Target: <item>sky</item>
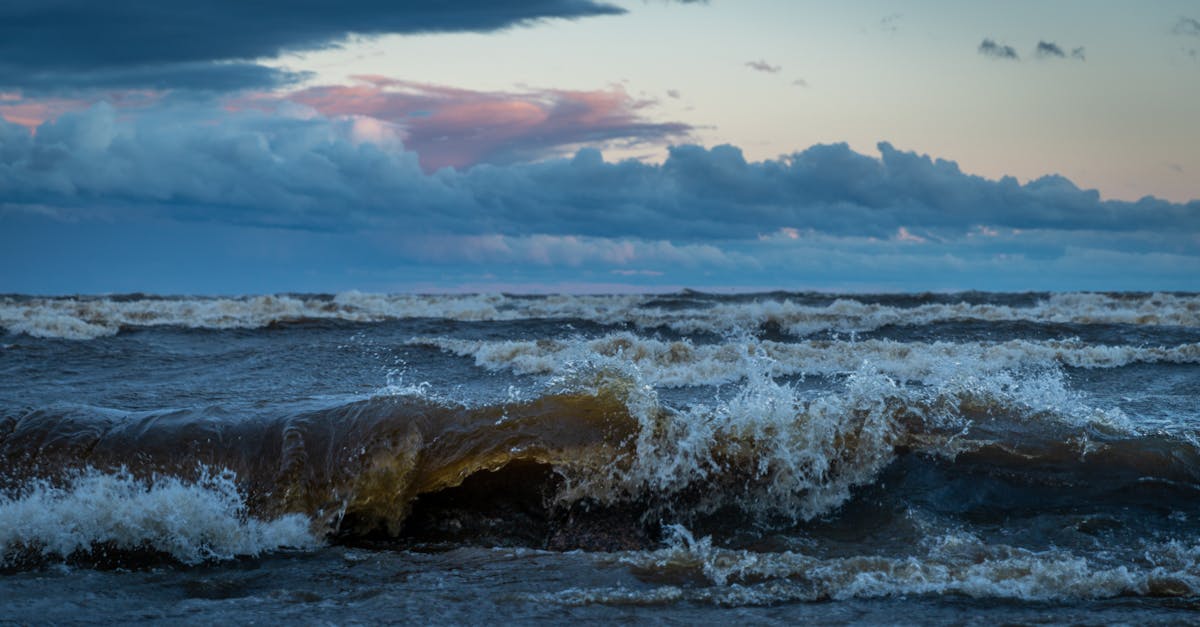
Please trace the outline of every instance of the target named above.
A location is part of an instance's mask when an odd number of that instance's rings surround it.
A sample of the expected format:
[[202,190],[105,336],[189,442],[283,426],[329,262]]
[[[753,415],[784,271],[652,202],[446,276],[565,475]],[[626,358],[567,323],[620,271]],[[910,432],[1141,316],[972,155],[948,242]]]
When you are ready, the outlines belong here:
[[192,3],[11,0],[0,5],[0,293],[93,293],[234,294],[288,292],[619,292],[803,290],[853,291],[1200,290],[1200,7],[1190,1],[812,2],[797,0],[464,0],[218,1]]

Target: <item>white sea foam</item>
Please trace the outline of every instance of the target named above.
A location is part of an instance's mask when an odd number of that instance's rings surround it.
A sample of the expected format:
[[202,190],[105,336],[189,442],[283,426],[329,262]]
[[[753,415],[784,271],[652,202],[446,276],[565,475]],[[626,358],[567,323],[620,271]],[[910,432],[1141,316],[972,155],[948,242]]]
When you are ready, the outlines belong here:
[[504,301],[503,296],[449,296],[377,295],[347,292],[330,299],[293,296],[259,296],[239,298],[181,298],[117,300],[107,298],[0,300],[0,325],[15,333],[23,333],[36,337],[56,337],[70,339],[91,339],[115,334],[123,327],[176,326],[213,329],[260,328],[274,323],[310,319],[333,319],[357,322],[369,322],[395,318],[436,317],[463,320],[491,320],[505,317],[495,306]]
[[960,376],[965,370],[982,375],[1008,370],[1039,369],[1067,366],[1083,368],[1114,368],[1136,363],[1200,363],[1200,344],[1194,343],[1168,347],[1087,344],[1078,340],[982,342],[900,342],[889,340],[842,341],[811,340],[789,343],[766,340],[746,339],[715,344],[696,344],[686,339],[668,341],[643,337],[627,331],[589,339],[487,341],[433,337],[415,338],[408,343],[434,347],[461,356],[471,357],[476,365],[491,370],[507,370],[519,374],[559,375],[565,365],[593,355],[625,359],[637,367],[645,381],[657,386],[672,387],[727,383],[747,378],[752,370],[766,367],[772,376],[803,375],[833,375],[857,371],[865,362],[878,371],[905,381],[939,382]]
[[[579,362],[568,362],[549,388],[621,395],[640,427],[611,464],[576,475],[566,469],[567,485],[559,496],[567,500],[586,498],[608,501],[647,498],[662,500],[672,509],[695,487],[708,485],[707,495],[686,504],[689,514],[710,512],[731,504],[746,512],[804,520],[828,513],[849,499],[853,487],[873,483],[902,445],[927,453],[952,457],[1004,431],[1055,430],[1055,436],[1074,442],[1086,455],[1089,430],[1127,434],[1136,432],[1128,418],[1118,409],[1104,410],[1090,406],[1080,393],[1070,390],[1057,370],[1024,375],[1001,370],[982,377],[969,369],[934,385],[909,386],[865,363],[848,376],[837,391],[812,394],[771,378],[770,359],[748,359],[747,380],[730,396],[680,409],[665,408],[637,364],[617,357],[597,355]],[[987,434],[974,441],[975,430]]]
[[15,498],[0,498],[0,564],[22,552],[34,552],[52,558],[63,558],[104,544],[120,550],[148,549],[166,553],[185,564],[255,555],[285,547],[312,548],[319,544],[306,517],[292,513],[270,521],[250,517],[231,473],[204,473],[198,481],[188,482],[171,476],[142,481],[125,472],[105,473],[89,469],[62,486],[55,486],[46,481],[34,481]]
[[910,557],[864,556],[820,558],[791,551],[768,553],[717,548],[708,537],[697,539],[687,529],[676,526],[668,530],[666,546],[659,550],[622,553],[608,558],[645,572],[693,574],[706,584],[688,586],[666,585],[641,589],[617,588],[573,589],[531,596],[538,600],[568,605],[605,604],[654,604],[686,601],[737,606],[770,604],[784,602],[897,596],[961,594],[972,597],[1030,600],[1064,600],[1110,598],[1124,595],[1189,596],[1200,592],[1200,548],[1172,542],[1147,546],[1140,564],[1107,564],[1063,550],[1032,551],[1003,545],[988,545],[969,533],[953,532],[928,537]]
[[1028,307],[989,304],[951,303],[930,303],[908,308],[851,299],[839,299],[826,306],[805,305],[785,299],[746,303],[721,303],[702,311],[657,312],[657,322],[651,316],[635,321],[641,326],[666,326],[681,332],[709,332],[726,333],[772,325],[792,335],[803,337],[825,331],[850,333],[871,331],[890,325],[907,326],[954,320],[1012,321],[1025,320],[1047,323],[1118,324],[1186,326],[1200,326],[1200,297],[1169,294],[1115,297],[1102,294],[1079,293],[1075,294],[1053,294]]
[[721,333],[756,331],[765,326],[775,326],[792,335],[806,336],[822,332],[864,332],[890,325],[915,325],[947,320],[1030,321],[1057,323],[1100,323],[1200,327],[1200,296],[1171,294],[1129,295],[1114,296],[1086,293],[1050,295],[1028,307],[989,304],[935,303],[903,307],[844,298],[825,305],[811,305],[776,297],[744,302],[698,301],[680,308],[657,307],[654,296],[633,295],[513,297],[501,295],[431,295],[373,294],[351,291],[329,298],[281,295],[228,298],[0,298],[0,325],[8,331],[38,337],[89,339],[115,334],[123,327],[174,325],[198,328],[260,328],[273,323],[307,319],[334,319],[359,322],[421,317],[476,321],[552,318],[585,320],[603,324],[630,324],[640,328],[665,327],[688,333],[704,332]]

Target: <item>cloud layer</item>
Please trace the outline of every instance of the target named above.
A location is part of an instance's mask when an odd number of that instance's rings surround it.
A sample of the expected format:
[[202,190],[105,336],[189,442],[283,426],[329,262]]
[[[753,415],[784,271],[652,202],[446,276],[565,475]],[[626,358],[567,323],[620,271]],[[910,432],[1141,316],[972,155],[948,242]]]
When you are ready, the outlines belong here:
[[461,31],[492,31],[550,18],[576,18],[624,13],[619,7],[592,0],[518,0],[499,3],[483,0],[461,0],[451,3],[428,0],[344,0],[337,2],[264,0],[252,2],[219,0],[192,5],[141,0],[99,3],[85,0],[10,0],[0,4],[0,88],[17,88],[35,92],[55,92],[99,88],[183,88],[219,91],[280,85],[300,79],[300,75],[257,64],[253,60],[276,57],[284,52],[317,49],[336,45],[350,36]]
[[105,103],[42,124],[34,135],[18,124],[0,123],[0,195],[7,203],[51,206],[84,214],[98,207],[140,207],[194,219],[271,224],[318,230],[401,224],[428,232],[521,234],[542,233],[612,237],[635,236],[681,240],[750,239],[785,228],[886,238],[902,227],[922,237],[959,237],[979,225],[1003,228],[1175,233],[1200,231],[1200,200],[1181,205],[1147,197],[1135,203],[1102,200],[1096,191],[1079,189],[1063,177],[1051,175],[1023,184],[1011,178],[992,180],[964,173],[953,163],[879,144],[877,157],[857,153],[844,144],[820,145],[775,160],[748,162],[736,146],[675,145],[662,165],[634,161],[606,162],[595,149],[582,149],[571,158],[427,173],[418,166],[418,155],[403,145],[403,130],[366,116],[327,117],[291,103],[271,112],[203,106],[162,105],[120,115]]
[[306,106],[284,101],[271,111],[165,100],[135,109],[118,110],[107,104],[63,114],[36,129],[0,122],[0,267],[25,269],[0,278],[0,291],[151,290],[162,291],[436,289],[465,285],[551,285],[566,289],[615,289],[614,277],[632,289],[638,285],[720,285],[873,289],[985,288],[990,289],[1187,289],[1200,266],[1200,200],[1181,205],[1147,197],[1135,203],[1108,201],[1053,174],[1024,184],[1010,178],[991,180],[962,172],[955,163],[878,144],[878,155],[861,154],[842,144],[820,145],[777,159],[751,163],[735,146],[675,145],[662,164],[605,161],[596,149],[582,149],[569,158],[425,171],[397,125],[364,115],[325,116]]

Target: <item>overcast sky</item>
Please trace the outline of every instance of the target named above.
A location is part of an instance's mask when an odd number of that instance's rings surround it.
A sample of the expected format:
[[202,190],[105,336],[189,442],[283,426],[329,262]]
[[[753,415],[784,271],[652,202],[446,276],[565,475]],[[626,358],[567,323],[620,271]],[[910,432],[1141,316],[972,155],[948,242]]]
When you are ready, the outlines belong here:
[[505,3],[365,0],[177,3],[14,0],[0,6],[0,292],[55,293],[147,292],[224,294],[290,291],[663,291],[679,289],[963,290],[1198,290],[1200,271],[1200,12],[1195,2],[895,2],[523,0]]

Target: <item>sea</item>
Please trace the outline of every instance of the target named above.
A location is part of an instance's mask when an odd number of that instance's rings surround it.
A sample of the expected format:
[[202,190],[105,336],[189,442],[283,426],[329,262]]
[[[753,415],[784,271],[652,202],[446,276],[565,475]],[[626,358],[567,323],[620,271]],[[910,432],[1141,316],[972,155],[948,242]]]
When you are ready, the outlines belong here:
[[166,623],[439,624],[609,622],[671,624],[1174,624],[1200,621],[1200,293],[1152,293],[718,294],[686,291],[646,295],[540,295],[284,294],[236,297],[0,295],[0,623]]

